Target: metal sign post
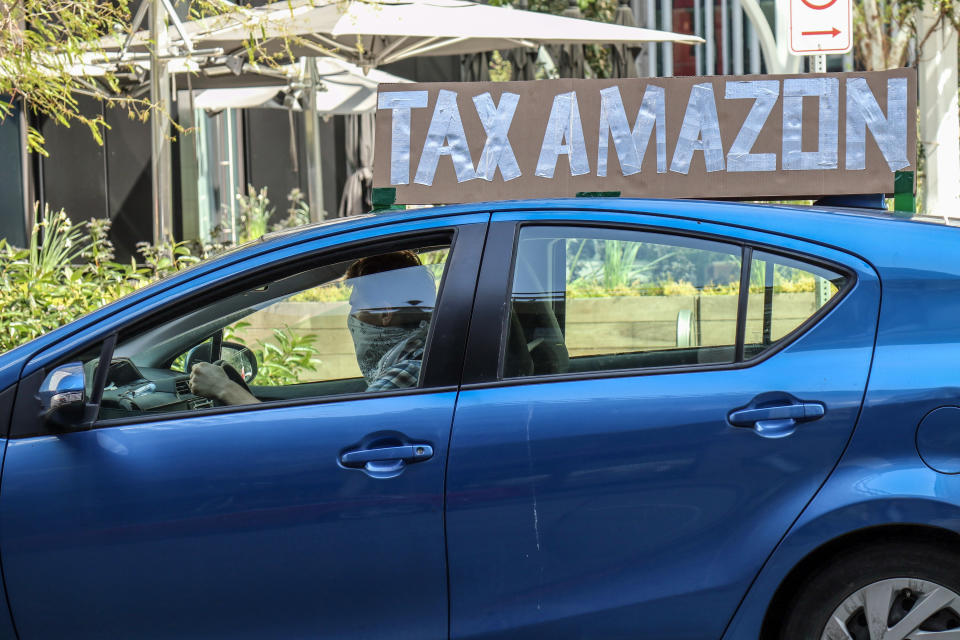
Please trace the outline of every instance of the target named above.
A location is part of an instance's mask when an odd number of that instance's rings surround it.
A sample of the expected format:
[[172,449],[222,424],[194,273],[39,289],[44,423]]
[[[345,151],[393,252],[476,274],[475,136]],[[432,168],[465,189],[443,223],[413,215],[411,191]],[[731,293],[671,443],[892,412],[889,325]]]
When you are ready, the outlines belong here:
[[789,0],[789,51],[795,55],[809,55],[840,54],[848,52],[852,47],[852,0]]

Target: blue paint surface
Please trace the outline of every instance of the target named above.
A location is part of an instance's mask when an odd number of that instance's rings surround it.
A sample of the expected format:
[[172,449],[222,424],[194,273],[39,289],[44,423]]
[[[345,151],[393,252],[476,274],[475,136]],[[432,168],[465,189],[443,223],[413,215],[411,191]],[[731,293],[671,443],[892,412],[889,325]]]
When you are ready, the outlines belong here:
[[[823,320],[785,350],[756,366],[735,370],[668,373],[472,389],[461,392],[452,438],[447,487],[452,638],[509,639],[555,637],[632,638],[718,638],[760,567],[837,462],[853,430],[866,385],[879,305],[879,284],[869,265],[847,259],[857,269],[858,285]],[[792,435],[773,440],[727,423],[727,414],[769,391],[825,404],[826,416],[798,426]],[[807,252],[832,260],[838,255],[821,247],[805,246]],[[592,214],[592,219],[621,221],[623,216]],[[555,217],[545,212],[529,219],[547,222]]]
[[[775,593],[796,566],[831,541],[895,527],[922,527],[960,534],[960,430],[954,428],[960,401],[960,266],[954,258],[960,237],[958,229],[867,214],[716,202],[623,200],[606,198],[469,205],[386,214],[306,229],[259,242],[158,283],[0,357],[0,390],[187,295],[216,290],[224,281],[293,258],[401,234],[485,221],[603,224],[691,233],[841,264],[856,274],[856,284],[840,303],[785,349],[751,366],[680,372],[623,372],[613,376],[486,384],[381,397],[357,398],[169,419],[9,441],[0,486],[0,558],[12,617],[21,638],[152,637],[560,638],[757,639]],[[435,455],[388,479],[338,465],[340,453],[383,429],[432,445]],[[825,405],[825,415],[775,440],[726,422],[729,412],[770,391]],[[0,639],[13,633],[4,614],[0,614]],[[497,331],[497,327],[470,325],[471,333]]]
[[918,428],[917,435],[917,447],[921,457],[926,464],[936,471],[949,474],[960,473],[960,407],[941,407],[932,411],[924,417]]
[[[4,573],[20,638],[253,638],[362,637],[436,639],[447,637],[447,608],[443,521],[443,468],[455,394],[450,392],[282,408],[266,408],[228,415],[196,417],[12,441],[6,461],[0,512]],[[434,443],[435,456],[386,481],[338,465],[341,450],[387,424],[414,440]]]

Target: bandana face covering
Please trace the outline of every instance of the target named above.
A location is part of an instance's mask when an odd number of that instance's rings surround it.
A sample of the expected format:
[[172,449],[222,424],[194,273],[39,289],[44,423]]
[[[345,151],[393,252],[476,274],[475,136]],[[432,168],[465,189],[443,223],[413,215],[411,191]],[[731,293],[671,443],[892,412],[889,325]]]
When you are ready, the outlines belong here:
[[392,349],[420,331],[420,327],[388,326],[377,326],[360,321],[352,316],[348,316],[347,325],[352,337],[356,351],[358,364],[367,383],[373,382],[385,367],[381,365],[381,361]]

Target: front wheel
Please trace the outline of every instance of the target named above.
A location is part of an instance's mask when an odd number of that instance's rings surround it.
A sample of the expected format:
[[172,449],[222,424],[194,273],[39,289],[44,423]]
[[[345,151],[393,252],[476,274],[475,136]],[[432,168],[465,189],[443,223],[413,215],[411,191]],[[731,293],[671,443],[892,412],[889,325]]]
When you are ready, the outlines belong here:
[[836,557],[812,576],[800,593],[781,630],[780,640],[960,640],[960,553],[935,546],[886,543]]

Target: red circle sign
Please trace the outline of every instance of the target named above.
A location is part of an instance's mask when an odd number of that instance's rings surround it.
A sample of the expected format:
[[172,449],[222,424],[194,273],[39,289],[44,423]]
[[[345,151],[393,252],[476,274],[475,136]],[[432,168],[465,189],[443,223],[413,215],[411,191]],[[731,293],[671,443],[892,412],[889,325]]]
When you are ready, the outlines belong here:
[[801,0],[803,4],[812,9],[817,10],[822,10],[826,9],[835,4],[837,0],[828,0],[822,4],[817,4],[808,0]]

